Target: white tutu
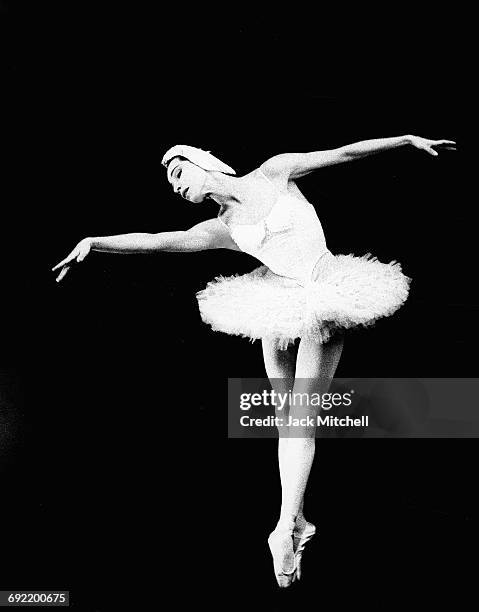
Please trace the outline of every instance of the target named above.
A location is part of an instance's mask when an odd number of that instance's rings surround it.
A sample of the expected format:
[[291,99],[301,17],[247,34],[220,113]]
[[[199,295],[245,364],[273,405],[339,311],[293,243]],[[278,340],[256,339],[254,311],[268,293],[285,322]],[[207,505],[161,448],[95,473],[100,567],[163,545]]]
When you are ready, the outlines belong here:
[[197,293],[197,297],[202,320],[211,326],[213,330],[248,338],[252,341],[263,338],[275,338],[279,348],[284,349],[298,338],[311,336],[322,342],[327,342],[334,331],[341,328],[345,329],[360,325],[369,327],[379,318],[392,315],[407,299],[411,279],[402,273],[400,264],[396,260],[384,265],[369,253],[359,257],[352,255],[334,255],[328,252],[321,259],[315,271],[314,279],[302,286],[295,280],[274,274],[265,264],[246,274],[227,277],[220,276],[208,283],[205,289]]

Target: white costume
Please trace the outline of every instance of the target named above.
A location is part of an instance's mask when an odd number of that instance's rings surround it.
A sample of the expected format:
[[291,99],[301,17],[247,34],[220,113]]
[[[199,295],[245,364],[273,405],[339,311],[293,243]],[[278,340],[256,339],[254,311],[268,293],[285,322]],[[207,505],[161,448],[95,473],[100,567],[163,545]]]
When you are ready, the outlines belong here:
[[[227,277],[218,277],[197,294],[202,320],[211,325],[213,330],[246,337],[252,340],[268,337],[276,339],[280,348],[285,348],[296,339],[310,334],[321,342],[327,342],[334,329],[372,325],[377,319],[393,314],[407,299],[411,279],[402,273],[400,264],[396,260],[384,265],[369,253],[361,257],[351,255],[334,255],[329,251],[321,224],[313,206],[292,194],[281,192],[275,187],[277,193],[276,202],[266,218],[255,224],[233,224],[225,226],[241,250],[254,256],[264,264],[246,275]],[[259,169],[258,174],[271,183]]]

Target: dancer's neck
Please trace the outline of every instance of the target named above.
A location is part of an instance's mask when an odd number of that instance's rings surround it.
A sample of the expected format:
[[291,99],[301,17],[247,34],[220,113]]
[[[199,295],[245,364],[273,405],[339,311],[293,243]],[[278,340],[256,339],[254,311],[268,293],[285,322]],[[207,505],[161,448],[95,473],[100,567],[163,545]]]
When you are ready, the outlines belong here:
[[241,177],[232,177],[224,174],[214,173],[209,177],[205,188],[207,193],[207,197],[215,201],[220,207],[220,214],[243,203],[250,192],[251,188],[248,175]]

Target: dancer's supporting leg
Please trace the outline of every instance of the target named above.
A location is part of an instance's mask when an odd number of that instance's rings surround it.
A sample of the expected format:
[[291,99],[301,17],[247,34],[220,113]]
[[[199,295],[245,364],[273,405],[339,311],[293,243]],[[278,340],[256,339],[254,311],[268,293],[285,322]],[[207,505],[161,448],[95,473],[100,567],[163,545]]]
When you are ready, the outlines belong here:
[[294,581],[297,568],[295,559],[293,543],[293,531],[304,501],[304,495],[315,452],[315,423],[316,409],[310,409],[307,400],[314,393],[322,393],[327,392],[330,382],[334,375],[342,352],[344,337],[338,332],[327,344],[323,344],[308,338],[301,339],[296,362],[295,383],[293,389],[293,400],[290,405],[290,419],[300,419],[313,415],[313,425],[289,426],[289,437],[283,461],[282,496],[281,514],[277,526],[268,540],[273,557],[276,577],[279,586],[287,587]]
[[[274,339],[263,339],[262,344],[265,367],[273,390],[278,393],[287,394],[288,400],[281,410],[278,402],[275,407],[275,413],[278,418],[283,420],[284,425],[278,427],[278,458],[281,486],[282,491],[286,485],[285,477],[286,467],[285,463],[288,443],[288,428],[286,424],[289,416],[289,393],[293,390],[295,378],[296,360],[298,347],[294,345],[285,350],[280,350]],[[269,543],[273,558],[276,579],[280,587],[288,587],[292,580],[290,572],[294,564],[294,555],[292,551],[285,551],[281,542],[270,536]],[[279,543],[279,549],[275,545]]]
[[[292,345],[285,350],[280,350],[277,346],[275,339],[262,339],[263,354],[266,372],[272,387],[275,392],[285,394],[289,397],[289,392],[293,390],[296,366],[296,360],[298,349],[298,345]],[[278,457],[281,485],[283,487],[284,462],[288,441],[288,430],[286,425],[278,428],[279,437],[278,442]],[[275,414],[286,423],[289,415],[289,400],[281,410],[280,405],[276,405]]]
[[[289,346],[286,350],[279,349],[275,340],[263,338],[262,345],[265,368],[272,387],[277,393],[288,394],[293,391],[296,369],[296,362],[298,351],[298,344]],[[288,443],[288,428],[286,424],[278,428],[279,437],[278,440],[278,458],[281,486],[283,489],[283,484],[285,469],[285,463],[286,451]],[[284,419],[285,424],[289,416],[289,400],[282,408],[279,404],[274,411],[277,417]],[[306,523],[303,512],[303,499],[299,507],[296,523],[302,529]]]
[[[328,391],[330,383],[336,371],[342,351],[344,342],[344,335],[339,331],[324,345],[313,339],[307,338],[302,338],[298,351],[296,369],[296,376],[293,392],[293,397],[297,394],[290,407],[290,415],[292,419],[308,416],[316,417],[317,411],[308,407],[306,400],[313,393],[324,393]],[[315,425],[305,425],[300,427],[290,427],[288,444],[285,460],[285,470],[280,523],[295,520],[302,506],[306,487],[315,451]]]

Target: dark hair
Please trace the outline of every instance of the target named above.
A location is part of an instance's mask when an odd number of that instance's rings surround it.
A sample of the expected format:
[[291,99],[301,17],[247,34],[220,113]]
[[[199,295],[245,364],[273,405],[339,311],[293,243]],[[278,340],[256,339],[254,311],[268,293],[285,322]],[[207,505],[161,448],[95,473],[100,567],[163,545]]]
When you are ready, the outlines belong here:
[[167,162],[166,166],[166,170],[168,170],[169,166],[172,161],[176,159],[180,159],[182,161],[188,161],[186,157],[178,155],[173,157]]

